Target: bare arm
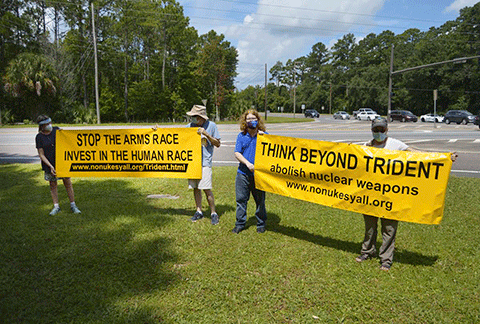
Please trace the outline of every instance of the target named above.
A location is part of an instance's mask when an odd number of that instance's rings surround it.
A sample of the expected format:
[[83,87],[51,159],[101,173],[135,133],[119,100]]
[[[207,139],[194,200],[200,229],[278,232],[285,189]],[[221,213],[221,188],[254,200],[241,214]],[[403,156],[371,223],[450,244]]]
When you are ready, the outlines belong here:
[[42,148],[38,148],[37,150],[40,158],[50,169],[52,174],[55,175],[56,175],[56,173],[55,169],[51,163],[49,162],[44,153],[44,149]]
[[219,139],[213,137],[209,134],[207,132],[204,128],[200,127],[198,130],[198,134],[203,134],[216,148],[220,147],[221,143]]
[[235,152],[234,154],[237,160],[241,163],[246,165],[250,171],[254,172],[254,165],[247,160],[240,152]]

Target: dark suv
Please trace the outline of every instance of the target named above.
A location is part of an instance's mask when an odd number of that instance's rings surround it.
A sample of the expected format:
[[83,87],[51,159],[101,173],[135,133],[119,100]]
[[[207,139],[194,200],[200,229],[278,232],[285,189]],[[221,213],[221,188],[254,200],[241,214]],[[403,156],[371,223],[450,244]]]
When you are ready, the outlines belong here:
[[450,124],[451,122],[455,122],[458,124],[467,124],[470,122],[474,122],[475,116],[471,113],[465,110],[451,110],[446,113],[444,117],[444,121],[446,124]]
[[314,109],[306,109],[304,113],[305,117],[317,118],[319,117],[319,113]]
[[418,118],[411,112],[407,110],[392,110],[390,114],[390,121],[398,120],[404,122],[410,121],[415,122],[417,122]]

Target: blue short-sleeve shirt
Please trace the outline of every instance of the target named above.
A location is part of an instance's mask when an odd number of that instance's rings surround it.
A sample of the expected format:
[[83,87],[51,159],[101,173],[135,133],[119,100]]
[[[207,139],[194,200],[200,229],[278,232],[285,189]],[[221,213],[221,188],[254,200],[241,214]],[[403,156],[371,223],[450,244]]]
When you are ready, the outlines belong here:
[[[235,147],[235,152],[241,153],[250,163],[254,164],[255,160],[255,153],[258,134],[253,137],[247,132],[242,132],[238,134]],[[253,176],[253,174],[244,163],[239,163],[238,171],[236,172],[250,176]]]
[[[213,154],[214,146],[206,137],[202,135],[202,140],[201,138],[202,146],[202,166],[205,167],[205,166],[212,167]],[[213,121],[206,120],[204,124],[200,126],[195,123],[191,123],[186,127],[196,127],[196,128],[200,127],[204,128],[209,135],[219,140],[221,139],[219,133],[217,125]]]

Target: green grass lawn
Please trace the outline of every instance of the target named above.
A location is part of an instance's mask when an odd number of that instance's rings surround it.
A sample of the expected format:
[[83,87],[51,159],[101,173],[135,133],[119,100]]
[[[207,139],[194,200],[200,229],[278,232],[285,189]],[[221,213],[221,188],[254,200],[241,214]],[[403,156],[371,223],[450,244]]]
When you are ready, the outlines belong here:
[[[267,193],[268,222],[266,234],[256,234],[255,217],[249,218],[247,229],[238,235],[231,233],[235,220],[234,167],[214,167],[214,192],[221,223],[212,227],[209,217],[193,224],[188,219],[194,214],[193,196],[183,179],[73,178],[77,203],[83,214],[75,215],[70,212],[63,184],[59,186],[62,212],[56,216],[48,216],[52,205],[48,187],[39,165],[0,165],[0,247],[0,323],[476,323],[480,322],[479,253],[480,214],[478,210],[480,179],[452,177],[449,182],[443,222],[438,226],[401,223],[398,230],[395,261],[390,272],[380,272],[378,260],[369,260],[361,264],[355,262],[363,236],[363,219],[361,215]],[[148,194],[169,194],[179,199],[146,199]],[[255,204],[251,201],[248,215],[253,215]]]

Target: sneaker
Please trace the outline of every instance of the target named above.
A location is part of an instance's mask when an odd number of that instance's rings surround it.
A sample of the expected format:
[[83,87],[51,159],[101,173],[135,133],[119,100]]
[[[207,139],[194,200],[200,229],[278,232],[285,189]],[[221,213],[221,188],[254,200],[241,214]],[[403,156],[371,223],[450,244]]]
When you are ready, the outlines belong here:
[[381,265],[379,269],[383,271],[388,271],[390,270],[390,266],[388,265]]
[[244,228],[243,227],[235,226],[232,230],[233,233],[237,234],[241,232]]
[[203,213],[196,211],[198,212],[195,212],[194,216],[190,219],[192,222],[196,222],[198,220],[202,219],[204,217],[203,214]]
[[265,227],[258,227],[257,229],[257,233],[265,233],[266,229]]
[[76,206],[71,206],[71,211],[75,214],[80,214],[81,212],[77,206],[75,205]]
[[219,224],[219,217],[217,213],[213,213],[212,215],[211,213],[211,223],[212,225],[216,225]]
[[367,260],[371,258],[372,256],[368,254],[363,254],[359,256],[354,260],[357,262],[362,262]]
[[60,207],[54,207],[49,214],[50,215],[52,216],[58,214],[60,211],[61,210]]

